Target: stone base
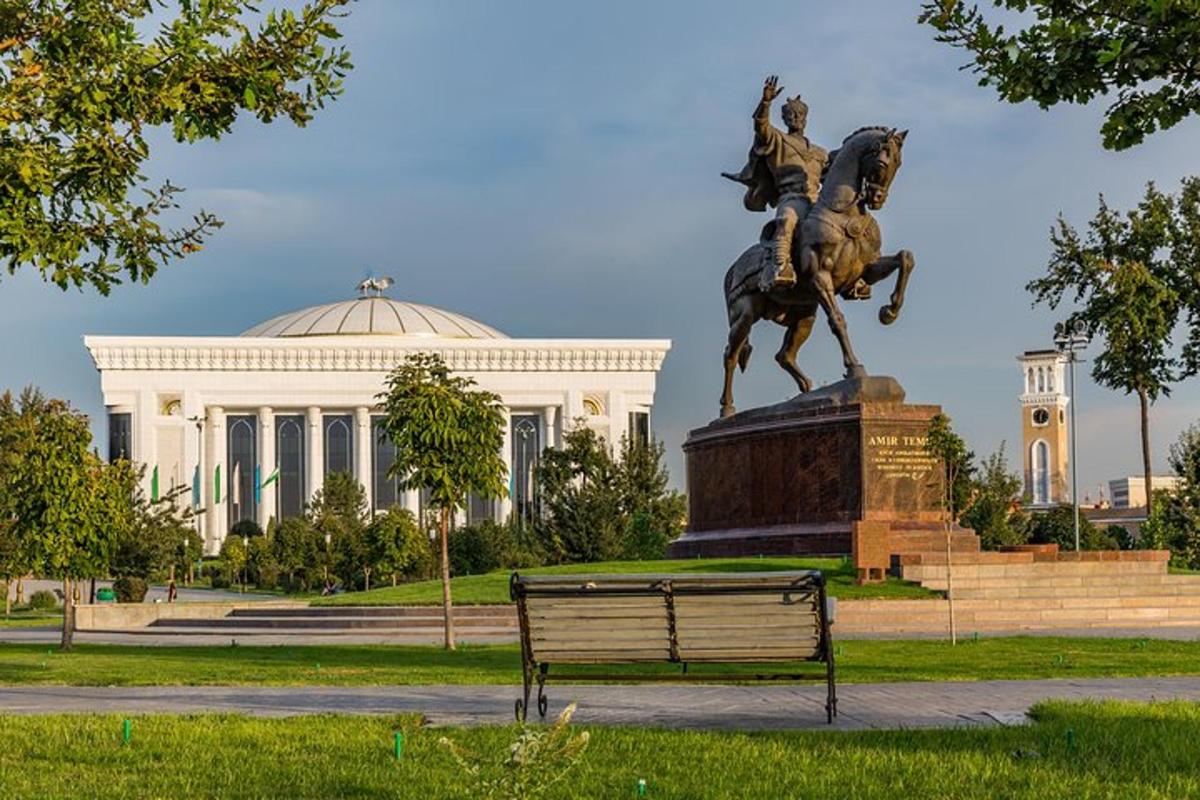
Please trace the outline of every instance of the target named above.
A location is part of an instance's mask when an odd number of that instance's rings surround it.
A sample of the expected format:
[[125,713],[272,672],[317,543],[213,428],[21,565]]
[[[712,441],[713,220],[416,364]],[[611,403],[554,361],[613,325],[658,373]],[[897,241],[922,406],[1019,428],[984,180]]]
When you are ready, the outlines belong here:
[[924,447],[930,421],[940,410],[938,406],[905,404],[903,388],[891,377],[870,377],[842,381],[777,405],[748,410],[692,431],[685,445],[690,520],[685,534],[670,545],[669,557],[796,556],[845,556],[862,550],[865,579],[874,579],[889,567],[891,554],[911,551],[905,540],[923,541],[942,530],[944,516],[940,508],[940,470]]

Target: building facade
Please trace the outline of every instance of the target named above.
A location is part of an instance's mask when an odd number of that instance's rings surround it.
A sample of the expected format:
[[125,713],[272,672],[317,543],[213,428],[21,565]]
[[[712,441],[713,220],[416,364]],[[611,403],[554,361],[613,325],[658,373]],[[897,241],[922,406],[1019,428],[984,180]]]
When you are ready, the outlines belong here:
[[[1147,500],[1147,495],[1144,476],[1129,476],[1109,481],[1109,490],[1112,507],[1121,509],[1132,508],[1145,508]],[[1176,476],[1162,476],[1154,475],[1150,477],[1153,492],[1165,491],[1174,492],[1181,488],[1182,479]]]
[[231,526],[244,519],[261,525],[299,515],[330,472],[351,472],[363,486],[373,511],[396,505],[422,513],[421,493],[401,490],[387,475],[396,453],[381,436],[378,400],[387,373],[413,352],[435,353],[453,370],[500,396],[506,415],[505,461],[509,469],[509,496],[497,502],[473,497],[459,515],[464,521],[532,514],[536,503],[533,472],[542,449],[557,446],[573,424],[587,424],[613,443],[625,436],[648,439],[657,374],[671,343],[667,340],[514,339],[460,314],[376,295],[303,309],[275,317],[235,337],[85,336],[84,341],[98,369],[108,418],[109,458],[124,457],[147,466],[145,491],[190,487],[207,553],[217,553]]
[[1070,400],[1064,381],[1066,359],[1054,350],[1027,351],[1017,358],[1021,368],[1022,388],[1020,395],[1025,495],[1031,506],[1046,506],[1070,502],[1069,473],[1068,404]]

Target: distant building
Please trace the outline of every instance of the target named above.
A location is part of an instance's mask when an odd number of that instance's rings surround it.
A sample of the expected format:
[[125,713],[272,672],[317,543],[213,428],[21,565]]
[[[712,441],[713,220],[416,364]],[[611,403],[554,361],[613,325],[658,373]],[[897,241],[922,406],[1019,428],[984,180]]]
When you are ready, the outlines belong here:
[[1066,359],[1054,350],[1027,351],[1018,357],[1022,375],[1022,390],[1020,397],[1022,416],[1023,465],[1025,495],[1032,506],[1041,507],[1070,502],[1068,429],[1067,406],[1070,400],[1065,390],[1064,371]]
[[[1130,476],[1109,481],[1109,492],[1113,508],[1145,508],[1147,500],[1144,476]],[[1169,491],[1173,492],[1179,489],[1182,479],[1176,476],[1151,476],[1152,491]]]
[[461,314],[381,296],[386,284],[363,284],[360,298],[306,308],[277,316],[235,337],[86,336],[83,340],[97,367],[108,418],[109,458],[125,457],[146,465],[145,491],[190,486],[206,551],[216,554],[230,529],[242,519],[262,525],[300,515],[331,472],[350,472],[364,488],[369,508],[378,512],[397,505],[422,515],[428,500],[419,491],[405,490],[388,474],[396,455],[392,444],[380,436],[379,398],[389,371],[414,352],[439,354],[452,370],[500,396],[506,421],[503,456],[509,472],[509,495],[497,501],[472,497],[458,516],[464,522],[531,515],[536,505],[534,470],[543,448],[561,446],[564,434],[579,420],[614,444],[623,438],[648,441],[657,374],[671,343],[666,340],[592,339],[515,339]]

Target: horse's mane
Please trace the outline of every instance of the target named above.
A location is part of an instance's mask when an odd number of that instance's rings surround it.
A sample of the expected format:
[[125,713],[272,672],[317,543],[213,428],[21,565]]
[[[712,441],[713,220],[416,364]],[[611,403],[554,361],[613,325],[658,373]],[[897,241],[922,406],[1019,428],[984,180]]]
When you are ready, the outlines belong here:
[[859,134],[864,132],[871,131],[887,132],[893,129],[887,126],[874,125],[870,126],[865,126],[857,129],[847,136],[845,138],[842,144],[845,145],[850,139]]

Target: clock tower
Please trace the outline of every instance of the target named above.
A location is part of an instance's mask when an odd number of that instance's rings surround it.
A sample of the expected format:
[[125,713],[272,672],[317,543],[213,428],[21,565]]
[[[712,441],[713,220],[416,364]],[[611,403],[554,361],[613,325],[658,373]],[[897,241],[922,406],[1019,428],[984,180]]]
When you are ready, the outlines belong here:
[[1068,477],[1069,473],[1068,424],[1067,408],[1070,398],[1065,390],[1064,371],[1066,360],[1055,350],[1027,351],[1017,358],[1021,368],[1023,390],[1020,395],[1022,428],[1025,500],[1032,506],[1046,506],[1070,502]]

